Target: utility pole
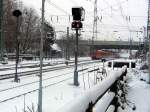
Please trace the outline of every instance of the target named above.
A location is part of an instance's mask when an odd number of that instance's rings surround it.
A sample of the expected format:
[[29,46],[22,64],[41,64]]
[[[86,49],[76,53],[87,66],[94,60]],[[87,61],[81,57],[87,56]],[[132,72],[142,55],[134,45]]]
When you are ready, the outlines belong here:
[[75,50],[75,64],[74,77],[74,85],[78,86],[79,85],[78,78],[78,70],[77,72],[78,64],[78,29],[76,27],[75,31],[76,29],[76,37]]
[[130,48],[129,55],[130,53],[129,58],[132,59],[132,42],[131,31],[129,31],[129,36],[130,34],[129,40],[130,44]]
[[19,80],[17,71],[18,69],[19,55],[19,46],[18,35],[20,31],[19,30],[19,18],[22,14],[23,13],[19,10],[14,10],[13,12],[13,16],[17,17],[16,18],[16,31],[15,35],[16,49],[16,63],[15,72],[16,70],[14,80],[16,82],[20,81]]
[[16,24],[17,24],[16,27],[16,34],[15,38],[16,44],[16,63],[15,72],[15,76],[14,81],[17,82],[19,81],[18,74],[17,70],[18,70],[19,54],[19,44],[18,39],[19,25],[19,17],[17,17],[16,21],[17,19]]
[[41,16],[42,19],[41,24],[41,33],[40,48],[40,67],[39,82],[39,86],[38,101],[38,112],[42,112],[42,73],[43,59],[43,44],[44,30],[44,13],[45,9],[44,11],[45,7],[45,0],[42,0],[42,10],[41,14],[42,18]]
[[78,69],[77,71],[78,65],[78,38],[79,34],[78,33],[79,29],[83,28],[81,20],[82,22],[84,19],[85,10],[81,7],[74,7],[76,8],[72,8],[72,11],[73,21],[71,25],[72,25],[72,30],[73,28],[76,32],[76,36],[75,51],[75,62],[74,77],[74,84],[75,86],[79,86],[78,77]]
[[144,52],[143,50],[144,56],[144,62],[146,60],[146,56],[147,50],[148,40],[146,34],[147,36],[146,31],[147,33],[146,28],[147,27],[143,27],[144,37],[144,50],[143,48]]
[[3,0],[0,0],[0,61],[2,61],[3,55]]
[[67,45],[68,51],[66,52],[68,52],[67,56],[67,60],[70,60],[70,46],[68,45],[70,45],[69,32],[69,27],[67,27]]
[[67,39],[66,52],[66,60],[70,60],[70,55],[69,52],[70,54],[69,45],[69,27],[67,27]]
[[93,30],[92,41],[92,45],[90,53],[93,54],[94,52],[94,40],[97,39],[97,0],[95,0],[94,5],[94,17],[93,26]]
[[148,15],[147,28],[147,36],[149,48],[149,54],[148,52],[149,56],[148,54],[148,59],[149,73],[149,85],[150,83],[150,0],[148,2]]

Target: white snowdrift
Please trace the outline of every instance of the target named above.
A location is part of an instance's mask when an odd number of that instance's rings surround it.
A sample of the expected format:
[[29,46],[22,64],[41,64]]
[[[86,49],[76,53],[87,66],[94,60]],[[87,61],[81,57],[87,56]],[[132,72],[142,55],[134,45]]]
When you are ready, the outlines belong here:
[[63,107],[56,112],[85,112],[85,111],[88,107],[90,102],[94,103],[98,98],[98,97],[103,95],[108,89],[122,74],[123,73],[124,73],[127,67],[126,66],[124,67],[118,71],[113,73],[110,75],[103,81],[92,88],[88,90],[82,95],[79,97],[76,98],[78,99],[75,99],[68,104],[64,105],[64,107]]
[[110,105],[106,112],[114,112],[115,108],[115,106],[114,105]]
[[110,93],[106,93],[96,104],[93,109],[93,112],[105,112],[113,99],[115,95],[115,93],[111,92]]

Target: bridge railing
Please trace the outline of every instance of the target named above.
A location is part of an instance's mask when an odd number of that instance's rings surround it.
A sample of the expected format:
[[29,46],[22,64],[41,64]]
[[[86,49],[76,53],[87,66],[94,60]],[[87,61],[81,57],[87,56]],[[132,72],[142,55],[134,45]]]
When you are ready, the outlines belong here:
[[108,90],[114,86],[115,82],[119,80],[123,75],[126,75],[127,71],[127,67],[125,66],[123,67],[119,70],[120,71],[115,72],[107,77],[105,80],[99,83],[92,88],[88,90],[79,97],[78,97],[71,102],[72,103],[67,104],[59,110],[56,112],[92,112],[92,109],[95,104],[100,100],[98,99],[101,99]]

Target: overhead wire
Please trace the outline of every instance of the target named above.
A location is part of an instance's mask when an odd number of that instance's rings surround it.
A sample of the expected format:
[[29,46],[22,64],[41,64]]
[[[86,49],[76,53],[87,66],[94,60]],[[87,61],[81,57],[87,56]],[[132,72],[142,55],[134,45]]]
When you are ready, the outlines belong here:
[[116,11],[120,9],[115,9],[111,6],[113,5],[110,5],[106,0],[102,0],[109,6],[110,6],[110,9]]
[[67,15],[70,15],[68,12],[61,8],[57,5],[53,3],[49,0],[46,0],[47,2],[48,3],[54,7]]
[[[55,4],[48,0],[46,0],[48,3],[57,9],[66,14],[67,15],[50,15],[53,16],[68,16],[69,15],[70,17],[70,14],[66,11]],[[109,8],[108,7],[110,8],[110,6],[108,6],[107,8],[101,9],[99,10],[102,11],[107,11],[105,10]],[[112,7],[116,7],[117,4],[113,4]],[[106,14],[112,18],[110,15],[111,14],[105,13]],[[127,1],[123,1],[121,2],[122,4],[126,2]],[[91,12],[86,12],[89,14]],[[70,0],[72,1],[74,0]],[[107,5],[109,5],[108,3]],[[75,3],[75,2],[74,1],[74,3]],[[76,3],[77,5],[77,2]],[[122,15],[121,14],[121,16],[122,16]],[[115,18],[115,20],[116,20],[116,19]]]
[[[66,14],[66,15],[51,15],[51,16],[67,16],[70,15],[67,11],[65,11],[65,10],[59,7],[55,4],[48,0],[46,0],[49,4]],[[107,8],[101,9],[101,11],[104,11],[109,8],[108,7],[110,8],[110,6],[107,7]],[[121,2],[121,3],[125,3],[125,1]],[[116,4],[113,5],[112,6],[116,6]],[[110,14],[107,13],[107,15],[109,15],[110,16]],[[71,1],[74,1],[74,0],[71,0]],[[87,12],[87,13],[90,13],[90,12]],[[104,1],[106,2],[105,0]],[[76,2],[77,5],[77,2]],[[105,9],[105,10],[104,9]],[[41,11],[41,10],[40,10]],[[92,13],[93,13],[93,12]]]
[[[71,15],[63,9],[58,6],[50,1],[48,0],[46,0],[49,4],[61,11],[67,15]],[[56,16],[60,16],[60,15],[54,15]],[[62,15],[61,16],[65,16],[66,15]],[[104,9],[100,9],[103,10],[104,12]],[[74,0],[70,0],[72,1]],[[88,11],[87,13],[89,13]],[[53,16],[52,14],[51,16]],[[77,2],[76,3],[77,5]],[[92,2],[91,1],[91,3],[92,3]],[[92,11],[92,13],[93,13],[93,12]]]
[[[104,11],[105,13],[106,14],[113,20],[114,17],[113,17],[107,13],[104,9],[100,9],[100,11]],[[106,3],[110,9],[111,8],[113,7],[111,6],[107,3]],[[127,2],[125,1],[121,2],[123,3]],[[103,24],[102,21],[101,22],[100,20],[101,24]],[[115,6],[117,5],[116,3]],[[116,22],[116,17],[115,20]],[[122,24],[121,22],[120,24]],[[102,16],[101,15],[101,17],[102,17]]]
[[[101,12],[105,12],[105,15],[108,15],[111,19],[116,21],[117,19],[119,21],[117,18],[111,17],[113,16],[106,12],[106,9],[109,9],[114,7],[115,6],[116,8],[117,4],[113,4],[110,8],[110,6],[111,5],[107,4],[108,7],[104,8],[105,9],[99,8],[101,10],[98,10],[98,12],[101,11]],[[127,2],[125,1],[121,2],[122,4]],[[123,24],[120,22],[119,22],[119,24]],[[100,15],[103,17],[103,14]],[[91,12],[87,12],[90,14]],[[101,20],[100,22],[102,23]],[[92,13],[93,13],[94,12],[92,12]]]
[[128,21],[125,17],[122,6],[120,2],[120,0],[116,0],[116,1],[119,6],[120,10],[123,20],[125,20],[126,23],[128,27],[129,33],[130,31],[129,22]]

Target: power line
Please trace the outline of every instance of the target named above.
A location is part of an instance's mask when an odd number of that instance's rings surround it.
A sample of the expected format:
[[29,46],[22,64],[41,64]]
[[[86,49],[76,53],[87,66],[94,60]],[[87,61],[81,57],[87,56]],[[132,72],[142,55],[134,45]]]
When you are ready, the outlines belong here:
[[53,3],[49,0],[47,0],[47,4],[48,3],[54,7],[67,15],[71,15],[69,13],[55,4]]
[[102,0],[107,4],[107,6],[111,8],[111,10],[118,11],[120,9],[114,9],[106,0]]
[[126,23],[128,27],[129,32],[130,32],[130,28],[128,22],[128,21],[125,17],[122,6],[120,2],[120,0],[116,0],[116,1],[119,6],[120,10],[123,20],[125,20]]
[[[109,6],[105,8],[99,8],[101,9],[97,11],[102,11],[102,12],[107,10],[111,8],[111,7],[113,8],[119,5],[117,4],[119,3],[115,3],[113,4],[112,4],[110,8],[110,6]],[[122,4],[127,3],[127,0],[120,2]],[[88,11],[88,13],[94,13],[92,11]]]
[[[102,11],[100,12],[104,11],[106,15],[107,14],[111,19],[115,18],[114,17],[113,17],[106,12],[106,9],[110,8],[108,4],[108,7],[103,9],[99,8],[101,9],[96,11]],[[119,4],[114,4],[110,7],[113,8],[113,6],[117,6]],[[125,1],[121,2],[122,4],[127,2]],[[117,20],[116,17],[114,20],[116,21]],[[120,24],[122,24],[121,21]],[[89,13],[90,13],[90,12],[89,11]],[[103,15],[102,16],[103,18]],[[120,20],[118,20],[118,21],[119,21]],[[100,20],[100,22],[101,22],[101,21]]]
[[[119,5],[118,4],[117,2],[116,4],[114,4],[111,6],[112,8]],[[121,4],[127,3],[127,0],[123,1],[119,3]],[[109,9],[110,7],[109,6],[101,10],[102,11]]]

